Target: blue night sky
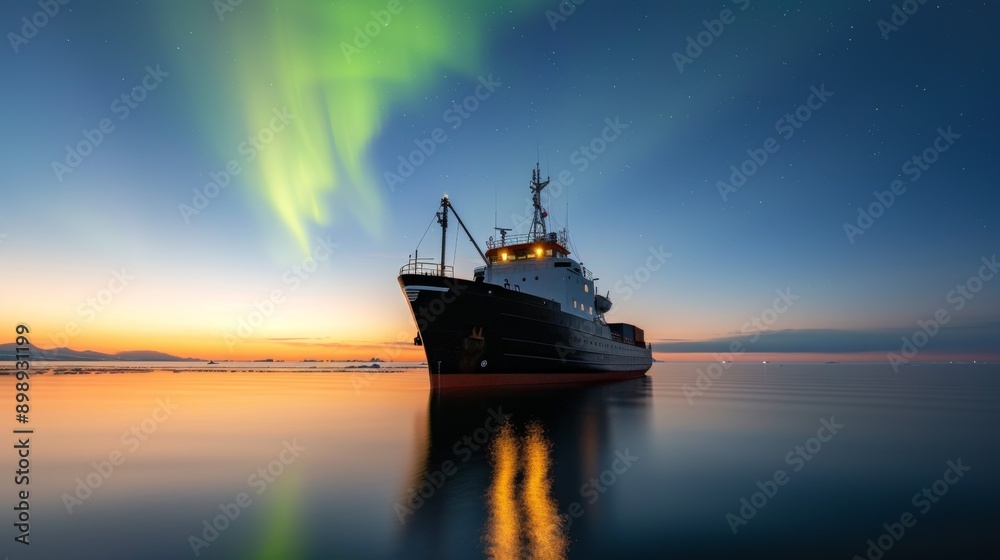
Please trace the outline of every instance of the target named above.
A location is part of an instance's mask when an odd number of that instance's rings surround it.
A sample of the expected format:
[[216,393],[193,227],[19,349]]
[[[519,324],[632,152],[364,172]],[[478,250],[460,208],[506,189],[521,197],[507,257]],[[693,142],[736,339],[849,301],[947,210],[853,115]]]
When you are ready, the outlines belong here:
[[[673,352],[714,352],[766,330],[746,346],[751,352],[863,356],[880,361],[942,309],[948,322],[928,340],[923,356],[1000,356],[1000,281],[986,264],[1000,252],[998,228],[996,54],[992,38],[1000,10],[992,2],[928,2],[903,20],[891,1],[807,2],[749,0],[709,2],[480,2],[325,2],[246,0],[232,11],[208,0],[176,2],[70,2],[42,18],[38,1],[6,1],[1,9],[4,141],[0,156],[3,209],[0,219],[0,310],[5,322],[32,324],[37,345],[113,351],[145,348],[205,357],[365,357],[392,352],[416,331],[395,279],[446,193],[482,245],[497,224],[524,230],[529,181],[537,157],[544,174],[571,179],[546,202],[555,227],[569,224],[576,255],[598,278],[617,306],[608,319],[641,325],[661,360]],[[276,290],[282,294],[263,324],[229,345],[241,322]],[[200,209],[196,195],[232,161],[241,170]],[[480,259],[464,237],[456,244],[455,269],[468,277]],[[420,246],[422,256],[437,255],[440,231],[434,225]],[[90,151],[84,132],[101,128],[110,129]],[[752,171],[741,186],[732,186],[733,167]],[[398,182],[401,158],[420,162]],[[320,239],[335,245],[327,259],[315,252]],[[873,194],[897,188],[887,208]],[[312,273],[299,270],[310,254],[320,260]],[[414,349],[399,346],[400,358],[420,359]],[[431,155],[410,156],[421,144],[435,148]],[[386,23],[372,20],[392,6],[396,11]],[[66,155],[82,143],[86,156]]]

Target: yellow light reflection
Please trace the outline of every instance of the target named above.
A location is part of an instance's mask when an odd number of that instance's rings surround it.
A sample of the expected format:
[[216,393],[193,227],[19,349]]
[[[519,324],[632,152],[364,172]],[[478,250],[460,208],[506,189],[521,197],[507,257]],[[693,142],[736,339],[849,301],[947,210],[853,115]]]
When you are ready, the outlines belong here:
[[520,516],[517,508],[515,483],[518,472],[517,460],[518,452],[518,445],[510,426],[506,424],[501,427],[493,443],[492,454],[494,464],[493,481],[488,496],[490,515],[490,519],[488,523],[487,548],[488,557],[495,560],[514,559],[520,558],[521,549]]
[[558,560],[566,557],[567,539],[561,527],[555,502],[551,495],[549,444],[545,438],[539,425],[533,424],[528,427],[524,448],[525,459],[524,502],[526,512],[529,541],[530,558],[537,560]]
[[[535,560],[561,560],[566,558],[568,540],[559,521],[557,504],[551,494],[550,459],[550,446],[538,424],[528,425],[527,433],[519,442],[509,425],[503,426],[492,444],[493,481],[489,491],[488,502],[490,514],[487,527],[487,556],[492,560],[517,560],[527,558]],[[517,486],[519,474],[524,476],[520,481],[520,494]]]

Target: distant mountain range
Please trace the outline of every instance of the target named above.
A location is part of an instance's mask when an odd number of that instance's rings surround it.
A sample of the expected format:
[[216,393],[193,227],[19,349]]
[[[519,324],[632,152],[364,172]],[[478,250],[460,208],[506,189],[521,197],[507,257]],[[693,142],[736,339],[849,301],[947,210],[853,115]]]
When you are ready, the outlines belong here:
[[[66,348],[42,349],[30,344],[29,361],[205,361],[199,358],[183,358],[160,352],[147,350],[124,351],[113,354],[109,354],[87,350],[80,351]],[[0,344],[0,361],[15,361],[15,343]]]

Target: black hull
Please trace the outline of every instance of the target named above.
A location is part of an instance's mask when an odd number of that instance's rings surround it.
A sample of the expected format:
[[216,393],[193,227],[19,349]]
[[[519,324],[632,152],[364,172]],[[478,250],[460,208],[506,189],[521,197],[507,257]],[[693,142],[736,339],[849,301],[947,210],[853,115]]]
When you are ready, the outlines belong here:
[[613,339],[607,326],[562,311],[557,303],[528,294],[509,290],[497,285],[438,276],[405,274],[397,279],[407,298],[425,350],[432,387],[604,381],[640,377],[652,366],[651,348]]

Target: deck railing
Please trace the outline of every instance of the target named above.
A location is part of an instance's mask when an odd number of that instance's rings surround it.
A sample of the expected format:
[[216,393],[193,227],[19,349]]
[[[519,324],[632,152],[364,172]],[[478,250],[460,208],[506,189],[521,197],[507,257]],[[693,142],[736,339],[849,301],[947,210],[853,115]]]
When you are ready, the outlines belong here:
[[452,266],[444,266],[442,275],[442,269],[441,265],[429,259],[415,259],[411,258],[399,271],[399,275],[407,274],[411,274],[433,276],[437,276],[454,277],[454,271]]
[[520,244],[526,244],[540,242],[552,242],[559,243],[563,245],[567,244],[567,235],[565,231],[559,232],[550,232],[544,235],[540,234],[520,234],[508,235],[501,239],[490,238],[487,242],[487,248],[491,249]]

